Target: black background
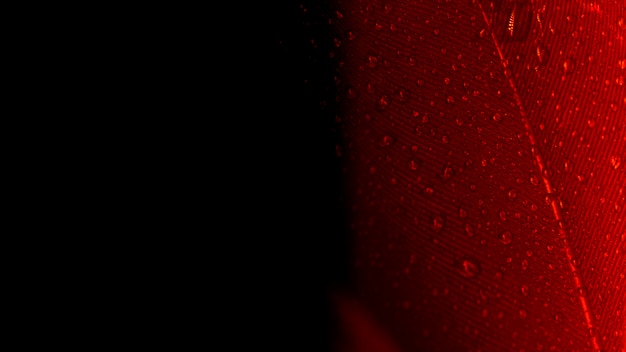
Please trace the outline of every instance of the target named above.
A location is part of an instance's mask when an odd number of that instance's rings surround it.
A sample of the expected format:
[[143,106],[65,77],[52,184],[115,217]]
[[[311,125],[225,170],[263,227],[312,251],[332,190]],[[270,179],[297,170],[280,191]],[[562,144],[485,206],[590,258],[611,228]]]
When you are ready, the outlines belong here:
[[[265,22],[271,33],[268,37],[270,54],[264,80],[268,83],[266,88],[265,109],[270,114],[263,119],[271,122],[263,128],[269,131],[267,143],[270,147],[270,174],[265,196],[275,202],[277,208],[272,207],[269,228],[275,235],[269,245],[270,264],[276,284],[274,303],[280,313],[274,337],[285,349],[303,351],[322,351],[331,349],[331,344],[337,333],[337,323],[329,298],[332,291],[349,287],[350,279],[348,267],[349,241],[342,194],[341,157],[337,156],[336,148],[342,144],[338,129],[340,120],[334,77],[336,73],[336,57],[332,58],[330,53],[333,49],[333,29],[328,20],[333,12],[332,3],[325,1],[303,1],[299,2],[279,2],[269,5],[270,10]],[[269,308],[269,315],[278,312]]]

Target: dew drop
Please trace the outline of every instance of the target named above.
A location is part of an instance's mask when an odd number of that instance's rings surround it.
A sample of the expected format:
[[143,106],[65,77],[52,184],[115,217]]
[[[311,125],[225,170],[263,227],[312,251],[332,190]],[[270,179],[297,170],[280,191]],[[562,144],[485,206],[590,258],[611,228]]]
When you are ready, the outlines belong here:
[[399,101],[401,102],[405,102],[409,99],[410,93],[409,91],[403,88],[399,88],[396,92],[396,96],[397,96]]
[[520,311],[519,309],[519,314],[520,318],[524,319],[527,318],[527,312],[525,310],[521,309]]
[[570,173],[572,170],[572,166],[571,161],[567,160],[565,160],[564,165],[564,172],[566,173]]
[[529,287],[526,285],[522,285],[520,290],[523,296],[528,296],[529,294]]
[[621,158],[618,156],[612,156],[610,160],[611,162],[612,167],[617,170],[620,167],[621,163]]
[[545,201],[546,205],[550,206],[554,203],[558,204],[560,201],[559,197],[556,194],[552,193],[548,193],[545,198]]
[[420,167],[420,163],[417,161],[412,159],[412,160],[409,161],[408,165],[410,170],[417,171]]
[[466,224],[465,227],[465,231],[467,235],[467,236],[472,237],[474,236],[474,230],[472,226],[468,224]]
[[592,119],[588,119],[587,122],[588,126],[591,128],[595,127],[595,121]]
[[459,217],[462,218],[466,218],[467,216],[467,212],[464,208],[460,207],[462,208],[459,208]]
[[462,276],[467,277],[474,277],[479,271],[479,267],[473,262],[467,259],[465,259],[460,262],[459,272]]
[[499,216],[501,220],[502,222],[503,220],[503,222],[507,220],[507,216],[505,211],[501,211],[499,212]]
[[435,216],[433,219],[432,223],[432,227],[435,232],[440,233],[443,228],[445,220],[444,219],[442,216]]
[[499,122],[503,119],[502,118],[501,114],[497,113],[496,112],[493,116],[493,120],[497,122]]
[[379,144],[380,147],[385,147],[389,146],[393,143],[393,139],[391,136],[387,135],[384,135],[382,139]]
[[526,270],[527,269],[529,264],[527,260],[525,258],[523,261],[522,259],[521,266],[523,270]]
[[348,87],[346,90],[346,98],[349,99],[353,99],[357,97],[357,94],[353,87]]
[[451,79],[446,77],[444,80],[444,83],[447,85],[449,85],[451,81],[449,80]]
[[510,189],[507,194],[508,198],[512,200],[516,198],[517,196],[517,191],[514,189]]
[[390,100],[389,96],[385,95],[383,95],[379,98],[378,103],[379,108],[384,110],[385,109],[389,106],[390,102]]
[[378,58],[374,55],[369,55],[368,58],[368,66],[371,68],[376,68],[378,64]]
[[539,183],[539,181],[537,177],[533,175],[533,176],[530,177],[530,180],[531,184],[535,185],[536,187]]
[[504,231],[506,232],[502,232],[499,236],[499,240],[502,244],[507,245],[511,243],[512,241],[512,234],[508,231]]
[[341,158],[343,155],[343,153],[341,145],[337,144],[335,147],[335,151],[336,157]]
[[572,74],[574,71],[575,66],[575,62],[573,58],[569,57],[564,60],[563,65],[564,73],[567,74]]
[[447,180],[451,177],[453,173],[453,169],[449,166],[446,166],[443,170],[442,174],[442,178],[443,180]]

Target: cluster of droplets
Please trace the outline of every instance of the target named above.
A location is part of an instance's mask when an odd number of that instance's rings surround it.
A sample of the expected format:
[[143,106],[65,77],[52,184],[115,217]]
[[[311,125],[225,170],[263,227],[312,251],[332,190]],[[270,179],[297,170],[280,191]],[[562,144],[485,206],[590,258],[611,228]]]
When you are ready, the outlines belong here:
[[[506,26],[511,41],[522,39],[524,29],[519,21],[529,20],[520,13],[526,9],[519,7],[510,11]],[[410,91],[399,87],[395,92],[378,96],[377,106],[383,110],[388,108],[392,102],[407,102],[410,98]],[[474,259],[464,258],[457,261],[455,265],[456,270],[461,277],[470,278],[477,276],[480,272],[480,262]],[[568,56],[563,58],[552,60],[565,77],[571,75],[576,71],[577,63],[573,57]],[[549,50],[540,41],[536,46],[535,54],[537,64],[536,69],[546,66],[551,59]],[[433,231],[439,235],[443,230],[446,222],[445,216],[437,215],[432,218],[431,225]],[[501,244],[507,246],[513,242],[515,236],[509,231],[501,231],[496,236],[497,241]],[[366,66],[372,69],[378,68],[382,60],[375,54],[370,54],[367,58]],[[466,236],[473,237],[480,231],[480,225],[476,228],[469,223],[465,223],[462,228]],[[440,176],[442,180],[448,180],[454,175],[454,169],[449,164],[442,169]],[[421,161],[417,159],[410,159],[407,163],[408,169],[412,171],[418,171],[421,166]],[[380,141],[379,147],[387,147],[394,143],[394,137],[385,134]],[[620,156],[614,155],[609,158],[611,167],[616,170],[622,165]],[[516,189],[512,188],[506,191],[506,197],[513,202],[518,196]],[[528,285],[524,284],[519,287],[519,293],[525,297],[529,296],[531,291]],[[499,219],[503,222],[513,215],[503,210],[497,212]],[[490,117],[496,122],[502,122],[506,115],[497,112]],[[526,270],[531,266],[527,258],[518,262],[522,270]],[[573,167],[571,161],[566,160],[563,165],[565,173],[571,172]],[[428,122],[428,115],[414,111],[413,116]],[[529,182],[534,186],[539,186],[540,182],[539,177],[532,175]],[[453,95],[443,96],[448,104],[453,104],[457,101]],[[348,97],[356,98],[356,92],[350,86],[347,91]],[[459,217],[463,219],[467,218],[467,210],[459,208]],[[353,40],[358,37],[354,31],[349,31],[347,35],[348,40]],[[521,309],[518,312],[520,318],[525,319],[528,315],[527,310]],[[626,59],[620,59],[617,66],[626,70]],[[450,85],[452,81],[448,76],[442,80],[445,85]],[[402,305],[405,309],[409,309],[411,303],[405,300]],[[489,316],[489,311],[485,308],[481,313],[483,317]],[[444,144],[449,142],[448,136],[443,136],[441,140]],[[618,77],[615,82],[622,86],[623,78]],[[483,159],[481,164],[484,168],[488,165],[487,159]],[[548,252],[554,251],[554,245],[548,245]],[[589,120],[588,125],[593,128],[594,121]],[[373,166],[369,172],[373,174],[377,171]],[[532,256],[532,251],[528,250],[526,254],[528,257]],[[342,41],[335,41],[335,46],[340,46]],[[424,85],[423,80],[418,80],[418,85]],[[586,295],[584,291],[579,291],[580,296]],[[561,320],[560,316],[556,315],[555,321]],[[439,35],[439,30],[434,30],[435,35]],[[474,92],[475,97],[481,94]],[[411,58],[414,65],[416,59]],[[508,71],[507,78],[512,74]],[[516,3],[524,3],[522,0]],[[433,108],[435,103],[431,102]]]

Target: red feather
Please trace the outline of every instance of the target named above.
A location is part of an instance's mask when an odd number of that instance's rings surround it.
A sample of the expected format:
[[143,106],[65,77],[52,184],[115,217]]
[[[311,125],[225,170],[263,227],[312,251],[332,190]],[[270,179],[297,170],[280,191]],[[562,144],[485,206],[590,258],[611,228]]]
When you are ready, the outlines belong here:
[[353,264],[358,298],[401,347],[408,351],[625,351],[626,247],[626,42],[625,4],[621,1],[528,1],[478,0],[370,1],[338,2],[339,15],[331,18],[338,40],[337,71],[346,178],[354,252]]

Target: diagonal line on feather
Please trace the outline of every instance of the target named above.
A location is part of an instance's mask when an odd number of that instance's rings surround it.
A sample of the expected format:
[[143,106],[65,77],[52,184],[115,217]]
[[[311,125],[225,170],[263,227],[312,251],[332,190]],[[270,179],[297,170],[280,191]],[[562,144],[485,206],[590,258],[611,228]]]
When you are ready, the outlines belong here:
[[[509,64],[502,51],[501,46],[492,27],[485,9],[479,1],[475,1],[481,12],[488,28],[505,71],[505,75],[514,94],[514,98],[519,109],[523,124],[529,138],[532,153],[535,159],[546,190],[549,195],[554,195],[554,189],[549,179],[544,172],[545,168],[545,164],[541,155],[538,150],[535,136],[528,120],[528,114],[525,108],[509,68]],[[574,255],[571,246],[567,228],[563,220],[562,209],[560,203],[555,197],[551,197],[551,208],[559,226],[559,235],[562,239],[565,246],[565,251],[569,268],[573,278],[575,286],[579,291],[584,291],[584,286],[580,272],[574,262]],[[589,303],[585,295],[579,295],[579,300],[584,314],[586,326],[589,329],[592,347],[597,351],[601,350],[591,312]],[[513,32],[514,18],[509,18],[507,22],[507,30]]]

